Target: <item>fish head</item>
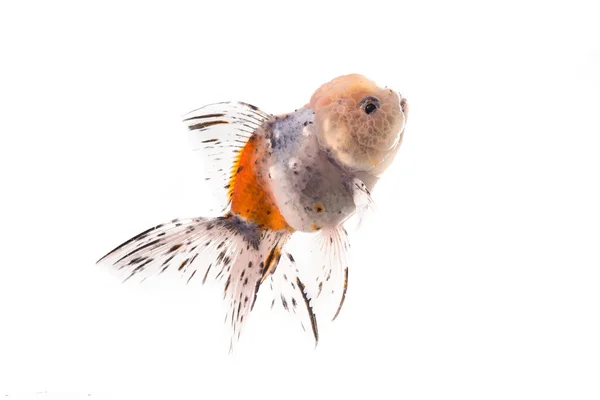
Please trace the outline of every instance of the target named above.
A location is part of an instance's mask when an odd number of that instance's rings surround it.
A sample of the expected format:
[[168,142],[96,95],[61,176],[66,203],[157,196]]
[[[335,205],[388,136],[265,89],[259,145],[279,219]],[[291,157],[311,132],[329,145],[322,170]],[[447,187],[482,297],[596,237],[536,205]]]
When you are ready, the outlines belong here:
[[408,108],[406,100],[394,90],[379,87],[372,81],[361,75],[352,74],[339,77],[321,86],[312,96],[310,106],[315,113],[315,131],[320,146],[343,168],[350,171],[371,171],[376,175],[382,174],[390,163],[389,156],[394,156],[400,144],[405,125]]

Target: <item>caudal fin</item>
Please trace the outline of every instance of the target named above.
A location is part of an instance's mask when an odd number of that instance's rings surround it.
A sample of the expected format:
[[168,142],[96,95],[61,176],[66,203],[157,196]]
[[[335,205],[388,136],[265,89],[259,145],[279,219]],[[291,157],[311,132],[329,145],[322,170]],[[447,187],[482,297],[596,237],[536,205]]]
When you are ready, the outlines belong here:
[[233,215],[223,217],[206,218],[177,219],[156,226],[141,233],[117,247],[99,260],[98,264],[108,265],[123,275],[124,281],[133,280],[142,281],[151,276],[160,275],[167,272],[175,272],[188,282],[192,280],[210,281],[215,280],[223,284],[224,296],[229,305],[229,310],[225,321],[232,325],[232,347],[239,337],[244,323],[254,305],[260,285],[267,275],[274,270],[281,256],[281,249],[289,237],[289,233],[268,231],[260,228]]

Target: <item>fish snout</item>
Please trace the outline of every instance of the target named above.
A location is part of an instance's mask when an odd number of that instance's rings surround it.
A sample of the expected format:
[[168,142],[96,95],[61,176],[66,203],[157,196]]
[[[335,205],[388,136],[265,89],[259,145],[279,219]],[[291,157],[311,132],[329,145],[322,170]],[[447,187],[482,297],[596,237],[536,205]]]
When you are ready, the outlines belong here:
[[405,116],[408,110],[408,103],[406,98],[402,96],[400,92],[396,93],[398,94],[400,101],[400,106]]

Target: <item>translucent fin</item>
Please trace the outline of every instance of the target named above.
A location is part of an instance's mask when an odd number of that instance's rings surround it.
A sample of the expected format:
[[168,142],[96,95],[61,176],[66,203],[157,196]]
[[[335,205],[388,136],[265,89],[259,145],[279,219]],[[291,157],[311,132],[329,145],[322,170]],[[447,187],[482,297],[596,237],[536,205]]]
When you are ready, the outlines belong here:
[[[325,230],[318,233],[317,240],[317,253],[321,263],[314,282],[315,286],[311,289],[315,308],[320,312],[322,311],[332,316],[332,320],[336,319],[340,312],[345,300],[348,283],[348,273],[347,252],[350,246],[346,230],[341,226],[335,229]],[[336,306],[335,311],[330,309],[331,304]]]
[[317,320],[303,282],[300,277],[296,262],[291,253],[285,252],[275,271],[270,277],[270,286],[273,296],[271,307],[281,307],[285,310],[298,317],[301,325],[304,331],[310,330],[313,334],[316,346],[319,338]]
[[193,150],[200,152],[206,167],[206,179],[212,183],[219,206],[222,211],[227,211],[230,204],[232,192],[238,168],[238,158],[241,150],[247,142],[249,137],[267,121],[273,116],[249,104],[240,102],[222,102],[208,105],[193,111],[184,116],[184,122],[189,130],[189,137]]
[[[285,252],[279,265],[271,277],[271,288],[273,295],[271,306],[282,307],[291,314],[299,319],[303,329],[308,332],[312,332],[316,344],[319,339],[317,317],[327,316],[333,320],[337,319],[345,300],[348,283],[348,275],[347,252],[350,246],[346,230],[341,226],[335,229],[324,230],[306,237],[309,243],[310,254],[300,254],[301,261],[298,267],[294,258],[290,253]],[[303,241],[303,248],[308,244]]]
[[371,197],[371,193],[365,184],[359,179],[355,177],[347,183],[351,188],[356,209],[357,225],[357,230],[361,225],[363,220],[368,214],[376,209],[376,205]]
[[[99,264],[113,266],[113,271],[122,276],[123,281],[136,281],[141,282],[149,277],[160,275],[164,273],[177,274],[188,281],[192,279],[203,279],[204,269],[208,273],[214,267],[227,267],[231,259],[232,254],[231,243],[227,239],[227,230],[222,226],[216,226],[215,220],[202,218],[175,219],[167,223],[160,224],[143,232],[122,244],[98,261]],[[206,261],[210,257],[215,258],[215,265],[200,261]]]
[[98,261],[99,264],[111,266],[113,270],[122,275],[124,281],[143,281],[147,278],[165,273],[176,273],[186,280],[217,281],[223,283],[224,297],[229,304],[229,309],[225,321],[231,324],[232,330],[231,349],[239,338],[244,323],[254,304],[260,286],[271,264],[276,263],[274,248],[278,248],[285,242],[287,233],[265,231],[235,216],[227,216],[210,219],[205,218],[177,219],[167,223],[158,225],[138,235],[119,246]]
[[231,305],[226,317],[225,321],[231,323],[232,331],[232,338],[230,344],[230,351],[232,351],[240,336],[244,322],[254,306],[261,283],[263,282],[271,267],[279,262],[278,250],[289,233],[283,232],[263,231],[258,250],[248,249],[242,249],[234,266],[229,273],[224,289],[226,298]]

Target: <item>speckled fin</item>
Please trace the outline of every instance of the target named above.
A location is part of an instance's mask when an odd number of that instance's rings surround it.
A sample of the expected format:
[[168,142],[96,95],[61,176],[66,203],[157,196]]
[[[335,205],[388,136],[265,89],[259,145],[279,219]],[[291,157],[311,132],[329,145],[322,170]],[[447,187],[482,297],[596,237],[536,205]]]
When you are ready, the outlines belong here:
[[303,330],[312,332],[316,346],[319,338],[317,320],[304,284],[300,277],[299,271],[294,257],[290,253],[285,252],[274,273],[270,275],[269,280],[271,292],[273,297],[271,307],[280,307],[299,318]]
[[[304,331],[312,334],[316,345],[319,339],[318,323],[317,318],[325,317],[334,320],[338,317],[345,300],[348,283],[348,275],[347,252],[350,246],[346,230],[341,226],[335,229],[323,230],[314,234],[314,237],[308,238],[311,254],[299,254],[298,262],[289,252],[285,250],[275,272],[269,277],[272,298],[270,307],[281,307],[294,317],[298,319]],[[307,243],[302,243],[305,248]]]
[[272,116],[249,104],[241,102],[222,102],[208,105],[193,111],[184,116],[184,122],[188,127],[190,140],[193,150],[200,152],[205,162],[206,172],[205,179],[211,182],[221,211],[227,211],[231,201],[231,196],[236,175],[238,171],[238,160],[240,152],[250,137],[265,121],[269,120]]
[[257,227],[234,216],[211,218],[176,219],[170,222],[158,225],[138,235],[117,247],[97,262],[108,266],[122,277],[124,281],[143,281],[149,277],[165,274],[177,274],[187,282],[198,282],[203,284],[208,281],[216,281],[223,284],[224,297],[230,306],[225,321],[232,326],[232,336],[231,347],[239,338],[243,324],[254,304],[265,270],[265,262],[273,250],[286,234],[261,230]]
[[311,299],[313,305],[319,313],[323,313],[331,316],[333,321],[337,318],[345,301],[348,284],[348,270],[347,253],[350,247],[347,233],[343,226],[334,229],[324,230],[317,234],[316,252],[317,258],[320,262],[317,269],[316,276],[313,280],[309,280],[309,292]]

